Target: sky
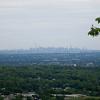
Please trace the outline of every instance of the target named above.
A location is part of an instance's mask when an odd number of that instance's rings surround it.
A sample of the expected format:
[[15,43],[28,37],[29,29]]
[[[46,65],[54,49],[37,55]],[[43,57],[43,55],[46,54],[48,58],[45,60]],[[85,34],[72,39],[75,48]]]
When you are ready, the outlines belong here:
[[90,36],[87,35],[88,31],[89,31],[92,24],[97,25],[95,21],[94,20],[95,18],[100,16],[100,0],[0,0],[0,48],[1,50],[6,49],[25,49],[37,47],[75,47],[80,48],[95,49],[100,50],[100,36],[94,38]]

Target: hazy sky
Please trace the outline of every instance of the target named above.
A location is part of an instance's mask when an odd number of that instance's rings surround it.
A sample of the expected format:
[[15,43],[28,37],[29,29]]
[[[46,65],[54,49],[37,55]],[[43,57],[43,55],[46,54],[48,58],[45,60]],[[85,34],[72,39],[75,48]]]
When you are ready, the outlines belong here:
[[29,48],[42,46],[45,47],[50,47],[52,46],[57,47],[61,47],[61,46],[65,47],[70,47],[70,46],[82,48],[96,49],[100,49],[100,36],[95,38],[93,38],[87,35],[88,32],[90,27],[93,23],[95,23],[94,19],[99,16],[100,16],[100,0],[0,0],[0,49],[12,49]]

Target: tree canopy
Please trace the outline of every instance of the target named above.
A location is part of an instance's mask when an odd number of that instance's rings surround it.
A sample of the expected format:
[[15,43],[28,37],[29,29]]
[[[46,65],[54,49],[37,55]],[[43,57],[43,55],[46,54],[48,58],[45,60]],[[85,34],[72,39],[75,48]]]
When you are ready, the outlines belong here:
[[[93,24],[89,32],[88,31],[88,35],[90,35],[94,37],[94,36],[98,36],[100,33],[100,28],[99,27],[95,27]],[[100,23],[100,17],[99,17],[94,20],[98,22],[99,25]]]

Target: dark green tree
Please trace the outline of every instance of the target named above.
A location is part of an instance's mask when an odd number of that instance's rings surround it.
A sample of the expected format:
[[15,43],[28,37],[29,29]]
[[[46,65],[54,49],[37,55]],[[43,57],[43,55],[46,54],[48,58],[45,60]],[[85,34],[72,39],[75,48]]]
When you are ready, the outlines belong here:
[[[93,24],[89,32],[88,31],[88,35],[90,35],[94,37],[94,36],[98,36],[100,33],[100,28],[99,27],[95,27]],[[98,22],[99,25],[100,23],[100,17],[99,17],[94,20]]]

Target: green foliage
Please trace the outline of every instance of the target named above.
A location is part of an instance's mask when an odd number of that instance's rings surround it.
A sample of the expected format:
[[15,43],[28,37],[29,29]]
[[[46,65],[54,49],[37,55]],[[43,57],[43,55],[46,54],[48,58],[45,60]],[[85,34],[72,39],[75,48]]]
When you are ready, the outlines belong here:
[[23,100],[23,98],[20,94],[19,96],[17,96],[13,99],[11,100]]
[[99,25],[100,21],[100,17],[99,17],[95,19],[98,23]]
[[[88,35],[94,36],[98,36],[100,33],[100,28],[96,27],[94,27],[93,24],[89,32],[88,31]],[[96,18],[95,21],[97,21],[99,25],[100,21],[100,17]]]
[[100,100],[100,97],[76,97],[68,99],[69,100]]
[[32,98],[28,96],[27,99],[28,100],[32,100]]
[[0,100],[4,100],[4,98],[2,97],[0,97]]
[[82,100],[100,100],[100,97],[87,97]]
[[[52,97],[51,98],[51,94],[83,94],[88,95],[99,96],[100,92],[100,68],[92,67],[93,68],[77,67],[66,66],[56,65],[33,65],[33,66],[15,67],[0,67],[0,93],[5,94],[15,93],[24,92],[35,92],[44,100],[56,100],[56,98]],[[16,99],[14,100],[21,100],[21,97],[16,97]],[[61,100],[61,98],[59,99]]]

